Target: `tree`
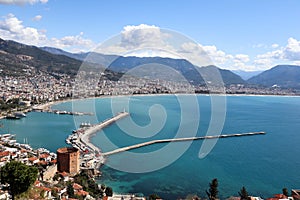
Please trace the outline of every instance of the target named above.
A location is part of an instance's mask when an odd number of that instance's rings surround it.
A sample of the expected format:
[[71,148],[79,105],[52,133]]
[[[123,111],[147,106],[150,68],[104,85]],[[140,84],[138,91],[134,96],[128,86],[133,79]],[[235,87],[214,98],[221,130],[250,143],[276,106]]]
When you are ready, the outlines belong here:
[[149,196],[149,200],[151,200],[162,199],[158,196],[160,195],[154,194],[152,194]]
[[70,181],[67,185],[67,193],[71,199],[72,198],[75,196],[74,191],[74,189]]
[[210,184],[209,183],[210,187],[209,191],[206,191],[207,194],[209,199],[211,200],[215,200],[218,199],[218,181],[215,177],[215,180],[214,178]]
[[247,191],[245,187],[243,186],[239,193],[240,199],[241,200],[248,200],[249,198],[249,196]]
[[285,195],[287,197],[289,197],[289,193],[287,188],[283,188],[282,191],[284,196]]
[[20,162],[14,161],[12,161],[7,163],[2,167],[0,171],[1,183],[4,184],[8,183],[9,187],[12,197],[13,200],[15,199],[15,195],[17,195],[27,191],[32,184],[34,183],[37,178],[38,174],[38,170],[36,167],[28,166]]
[[113,195],[113,191],[111,187],[106,187],[105,192],[106,196],[112,197],[111,196]]

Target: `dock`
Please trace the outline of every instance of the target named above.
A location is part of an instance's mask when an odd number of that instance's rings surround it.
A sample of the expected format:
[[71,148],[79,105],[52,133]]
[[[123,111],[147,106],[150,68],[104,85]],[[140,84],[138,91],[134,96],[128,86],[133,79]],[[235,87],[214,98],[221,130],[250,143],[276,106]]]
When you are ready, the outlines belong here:
[[129,115],[129,113],[127,112],[121,112],[111,118],[104,121],[98,124],[91,126],[86,129],[82,135],[80,135],[79,139],[83,144],[91,149],[95,152],[100,152],[99,148],[96,147],[96,146],[89,142],[89,139],[91,135],[99,131],[113,123]]
[[65,111],[55,110],[47,109],[45,110],[41,110],[41,112],[54,113],[54,114],[65,115],[75,115],[79,116],[84,115],[93,115],[93,113],[87,112],[77,112]]
[[102,156],[107,156],[115,154],[134,149],[140,148],[144,146],[147,146],[160,143],[176,142],[185,141],[197,140],[212,139],[224,138],[237,137],[252,136],[259,135],[263,135],[267,133],[263,132],[250,132],[248,133],[229,134],[216,135],[214,136],[190,137],[184,138],[174,138],[170,139],[154,140],[150,141],[129,146],[116,149],[108,152],[102,153]]

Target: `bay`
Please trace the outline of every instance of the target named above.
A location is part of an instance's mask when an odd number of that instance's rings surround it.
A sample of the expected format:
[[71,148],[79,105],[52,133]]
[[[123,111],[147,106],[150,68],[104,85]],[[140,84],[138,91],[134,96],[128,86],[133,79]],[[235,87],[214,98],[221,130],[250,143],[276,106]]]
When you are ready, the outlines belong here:
[[[222,133],[238,133],[258,131],[264,131],[268,133],[263,136],[231,138],[218,140],[212,151],[203,160],[198,157],[199,150],[204,141],[193,141],[182,156],[169,165],[156,171],[145,173],[131,173],[122,171],[106,166],[102,167],[103,176],[97,181],[111,186],[116,193],[142,193],[146,195],[156,193],[165,199],[172,199],[183,198],[188,194],[196,194],[205,197],[205,191],[209,186],[209,182],[214,178],[218,178],[221,199],[233,195],[237,196],[240,189],[245,186],[250,194],[257,196],[270,197],[276,193],[281,193],[282,187],[293,188],[298,188],[300,184],[300,162],[297,158],[300,151],[300,132],[300,97],[260,96],[227,96],[226,101],[227,109],[225,122]],[[79,123],[89,121],[93,123],[105,120],[124,108],[130,112],[130,117],[121,120],[117,123],[108,127],[91,138],[92,142],[101,148],[103,152],[112,150],[112,146],[102,142],[107,139],[115,145],[121,147],[155,139],[174,138],[179,127],[184,125],[184,131],[196,124],[200,126],[195,134],[199,137],[205,135],[210,122],[211,112],[211,105],[210,96],[197,95],[198,107],[192,104],[185,107],[189,117],[182,125],[180,103],[177,96],[171,95],[163,95],[161,96],[132,96],[127,104],[127,97],[103,98],[80,101],[76,103],[68,102],[53,106],[54,109],[65,110],[70,110],[74,109],[88,112],[93,111],[97,115],[75,117],[67,115],[60,115],[34,112],[28,113],[27,117],[20,120],[1,120],[5,125],[0,131],[14,133],[19,142],[23,142],[25,137],[34,148],[43,147],[55,152],[58,147],[66,146],[64,140]],[[167,144],[159,144],[136,149],[130,152],[143,155],[166,148]],[[124,165],[124,153],[108,157],[107,163]],[[146,127],[156,119],[160,119],[149,129],[136,128],[135,124],[139,127]],[[130,163],[138,170],[137,166],[144,167],[145,163]],[[179,143],[173,147],[175,152],[183,145]],[[163,128],[159,127],[159,121],[163,121]],[[196,112],[200,112],[200,119],[197,118]],[[157,163],[162,162],[154,159],[152,162]],[[186,131],[187,136],[193,133]],[[151,135],[151,131],[157,133]]]

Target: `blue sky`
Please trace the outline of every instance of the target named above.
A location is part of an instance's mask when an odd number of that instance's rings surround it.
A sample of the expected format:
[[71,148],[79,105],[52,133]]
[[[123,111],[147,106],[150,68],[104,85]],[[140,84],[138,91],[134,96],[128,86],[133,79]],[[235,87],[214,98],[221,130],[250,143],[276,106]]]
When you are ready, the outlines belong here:
[[87,51],[115,35],[122,33],[128,25],[137,27],[129,30],[135,35],[151,25],[159,29],[167,29],[176,31],[190,38],[197,43],[207,52],[217,66],[222,68],[231,69],[258,70],[267,69],[277,64],[300,64],[300,28],[299,24],[300,14],[300,0],[230,0],[218,1],[190,0],[186,1],[172,0],[153,1],[131,0],[102,0],[88,1],[78,0],[74,1],[68,0],[0,0],[0,37],[39,46],[52,46],[74,52]]

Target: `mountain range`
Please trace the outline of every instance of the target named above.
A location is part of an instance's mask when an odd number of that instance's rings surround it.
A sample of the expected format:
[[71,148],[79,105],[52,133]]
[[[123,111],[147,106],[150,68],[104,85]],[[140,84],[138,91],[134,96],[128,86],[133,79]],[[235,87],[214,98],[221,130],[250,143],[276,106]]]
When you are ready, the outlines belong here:
[[0,38],[0,75],[24,75],[24,71],[29,68],[33,68],[39,70],[51,73],[64,73],[74,76],[83,62],[87,60],[89,64],[94,67],[106,67],[106,71],[110,73],[111,78],[117,80],[114,76],[119,77],[121,73],[131,74],[135,76],[141,76],[145,78],[154,79],[175,80],[184,79],[191,83],[196,85],[201,84],[205,84],[203,77],[208,81],[213,80],[216,76],[216,70],[219,71],[225,85],[236,84],[252,84],[269,87],[275,86],[285,88],[300,88],[300,67],[292,65],[279,65],[262,72],[245,72],[240,70],[232,71],[221,69],[216,66],[195,66],[187,60],[179,59],[156,57],[133,57],[135,56],[126,57],[114,55],[106,55],[93,52],[91,53],[72,53],[59,49],[51,47],[37,47],[23,44],[13,41],[4,40]]
[[81,64],[81,60],[74,59],[64,55],[58,55],[52,54],[46,51],[41,50],[40,48],[19,43],[12,41],[8,41],[0,39],[0,67],[3,75],[18,75],[30,68],[35,68],[35,69],[44,71],[62,73],[70,74],[74,75],[78,70]]
[[300,89],[300,66],[292,65],[278,65],[257,75],[253,77],[248,80],[248,83],[253,84],[264,85],[262,86],[272,87],[293,88]]
[[246,81],[251,78],[263,72],[264,71],[259,70],[261,71],[252,71],[236,70],[231,70],[232,72],[238,75],[244,80]]

